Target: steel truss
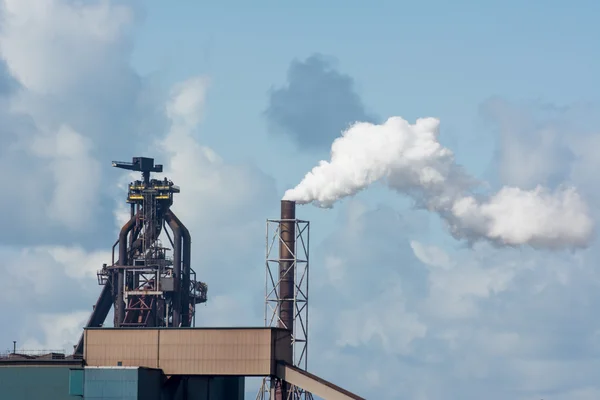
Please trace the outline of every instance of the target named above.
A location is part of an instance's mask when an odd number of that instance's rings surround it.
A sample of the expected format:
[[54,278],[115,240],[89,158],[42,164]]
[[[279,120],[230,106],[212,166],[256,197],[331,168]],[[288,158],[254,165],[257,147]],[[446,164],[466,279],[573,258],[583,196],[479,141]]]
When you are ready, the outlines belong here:
[[[279,298],[280,276],[279,266],[284,260],[280,259],[278,251],[280,245],[285,246],[293,256],[292,260],[286,259],[287,262],[292,261],[284,272],[294,271],[294,305],[292,341],[294,366],[306,370],[307,366],[308,336],[308,300],[309,278],[309,254],[310,222],[303,220],[268,219],[266,225],[266,250],[265,299],[264,318],[266,327],[276,327],[284,325],[279,315],[280,304],[283,299]],[[257,396],[257,400],[276,399],[275,389],[279,381],[275,378],[264,378],[261,387]],[[295,222],[295,248],[290,250],[284,242],[280,233],[280,226],[282,222]],[[312,394],[296,386],[289,386],[287,400],[313,400]]]

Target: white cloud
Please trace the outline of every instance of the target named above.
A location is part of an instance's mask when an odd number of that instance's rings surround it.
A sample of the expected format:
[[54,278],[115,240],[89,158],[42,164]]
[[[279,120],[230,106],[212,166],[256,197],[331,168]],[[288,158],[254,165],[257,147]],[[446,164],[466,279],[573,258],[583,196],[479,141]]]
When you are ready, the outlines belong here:
[[453,265],[452,261],[448,254],[441,249],[435,246],[428,246],[413,240],[409,243],[415,255],[420,261],[429,266],[442,268],[447,269],[451,268]]
[[37,331],[41,331],[42,335],[39,337],[25,336],[25,340],[19,343],[18,348],[26,350],[46,350],[63,351],[68,353],[72,352],[73,347],[81,334],[82,328],[89,317],[89,311],[78,311],[70,313],[45,313],[36,315],[32,319],[35,323],[26,323],[25,326],[30,332]]
[[[600,303],[597,293],[600,278],[594,266],[594,249],[572,253],[560,252],[547,253],[532,250],[500,249],[483,243],[467,248],[448,251],[430,243],[411,239],[410,234],[402,231],[401,222],[390,218],[388,211],[362,211],[354,220],[352,211],[348,210],[338,230],[314,252],[312,277],[328,281],[311,286],[313,303],[311,309],[311,344],[309,369],[366,397],[440,399],[448,394],[465,399],[481,398],[483,394],[492,399],[529,399],[535,393],[541,398],[593,394],[598,388],[593,376],[599,325],[588,318]],[[586,367],[580,376],[569,372],[577,362]],[[359,382],[345,378],[348,374],[365,377]]]
[[484,268],[470,260],[460,264],[451,261],[450,257],[441,249],[435,246],[424,245],[416,241],[411,241],[411,245],[416,257],[427,265],[435,267],[429,269],[429,296],[424,304],[428,312],[435,315],[439,318],[461,318],[477,316],[478,310],[478,299],[492,296],[507,290],[515,275],[516,266],[511,264],[496,266],[490,265]]
[[[2,200],[5,230],[0,247],[0,299],[5,307],[3,318],[10,323],[0,333],[0,341],[9,345],[17,338],[21,347],[69,349],[78,337],[100,290],[95,271],[110,260],[116,220],[120,226],[129,212],[111,188],[137,176],[105,172],[100,166],[115,157],[131,157],[137,132],[150,132],[150,144],[158,140],[166,151],[153,156],[166,167],[164,173],[183,189],[176,197],[174,209],[193,234],[193,267],[209,286],[209,303],[198,310],[198,325],[262,325],[264,270],[264,217],[277,200],[272,180],[252,166],[235,164],[202,143],[202,136],[220,132],[201,132],[209,79],[201,76],[176,84],[163,103],[144,96],[146,83],[129,68],[130,37],[128,31],[136,16],[130,8],[103,2],[3,1],[0,54],[21,87],[0,99],[0,115],[6,128],[6,146],[0,149],[0,166],[13,179],[15,198]],[[575,253],[504,250],[479,245],[451,252],[427,240],[413,238],[403,220],[391,209],[369,210],[363,203],[348,201],[339,227],[322,243],[312,243],[309,370],[368,398],[444,399],[449,396],[465,399],[596,399],[600,394],[597,379],[600,326],[593,316],[600,305],[597,243],[589,250]],[[595,136],[578,135],[569,148],[578,158],[570,164],[562,159],[560,129],[544,128],[536,140],[514,141],[503,148],[504,178],[512,184],[529,188],[559,175],[582,185],[582,194],[594,194]],[[100,218],[91,212],[101,189],[108,191],[98,206],[107,208]],[[96,220],[110,228],[97,231]],[[151,112],[164,104],[160,113]]]
[[[159,148],[164,148],[165,174],[181,187],[181,193],[176,195],[173,210],[192,233],[194,261],[194,268],[198,274],[198,279],[208,282],[212,301],[225,293],[229,296],[233,295],[232,288],[248,285],[255,288],[264,286],[264,267],[261,267],[264,250],[264,219],[268,208],[277,201],[274,182],[271,178],[252,165],[232,164],[223,159],[212,149],[201,144],[199,131],[207,95],[208,79],[200,75],[174,85],[164,111],[171,121],[170,129],[160,141]],[[259,322],[258,313],[261,308],[259,290],[239,292],[245,300],[238,297],[243,313],[256,315],[255,322]],[[232,253],[229,248],[236,248]]]
[[34,135],[31,145],[32,154],[49,161],[48,165],[53,177],[53,195],[47,207],[47,213],[50,219],[58,223],[62,223],[70,229],[77,230],[81,229],[90,222],[94,214],[92,210],[96,207],[101,174],[100,165],[92,156],[92,145],[89,139],[67,126],[61,126],[56,133]]
[[[167,167],[167,175],[183,188],[182,192],[176,199],[174,208],[192,233],[194,254],[202,255],[192,267],[198,272],[198,278],[209,283],[209,307],[199,307],[197,321],[198,326],[240,324],[250,325],[259,323],[260,290],[232,292],[232,288],[243,288],[254,278],[253,289],[264,280],[259,262],[252,263],[258,267],[239,271],[243,261],[262,256],[260,243],[263,239],[256,228],[264,223],[262,218],[246,212],[262,206],[263,198],[273,186],[263,174],[247,166],[233,166],[220,159],[212,149],[202,146],[194,136],[204,103],[205,92],[200,79],[193,79],[174,86],[173,96],[167,103],[168,114],[173,118],[172,128],[163,139],[167,150],[164,155]],[[103,263],[111,263],[111,251],[91,252],[79,246],[50,246],[38,245],[19,250],[9,249],[2,269],[9,285],[5,284],[2,293],[9,302],[16,302],[24,289],[33,295],[30,303],[23,306],[39,305],[43,298],[46,306],[38,315],[43,326],[42,331],[34,337],[26,336],[28,345],[49,346],[75,342],[80,332],[82,315],[89,316],[89,310],[100,290],[96,278],[96,273]],[[58,158],[58,167],[76,169],[67,162],[88,150],[87,138],[65,127],[57,136],[46,135],[35,140],[33,148],[40,156]],[[84,185],[80,187],[71,186],[55,191],[55,195],[65,194],[77,196],[76,191],[90,189]],[[121,206],[116,208],[113,216],[121,224],[129,211]],[[54,317],[68,325],[65,329],[53,328],[49,322]],[[233,241],[237,253],[228,255],[228,259],[222,259],[223,251],[231,247]],[[72,204],[65,202],[64,212],[74,212]],[[110,249],[111,240],[103,240],[105,249]],[[134,173],[127,173],[122,178],[135,179]],[[85,304],[79,303],[78,298],[86,300]],[[76,296],[65,297],[70,292]],[[230,218],[236,215],[242,218]]]
[[[80,330],[78,312],[87,317],[100,291],[95,272],[111,260],[110,248],[115,238],[115,222],[120,227],[129,211],[124,202],[122,183],[139,177],[122,173],[121,188],[114,181],[121,179],[108,162],[114,159],[128,160],[140,146],[134,144],[140,131],[154,145],[158,139],[166,150],[153,155],[158,163],[165,164],[165,174],[183,188],[176,198],[174,210],[192,232],[194,268],[199,278],[209,284],[209,305],[224,313],[212,312],[208,306],[199,310],[200,324],[233,323],[242,315],[258,324],[261,290],[242,290],[232,295],[232,288],[260,287],[264,279],[261,263],[263,244],[264,214],[255,211],[269,208],[267,199],[275,194],[273,181],[253,166],[229,164],[211,149],[200,144],[196,134],[204,109],[208,80],[202,76],[174,85],[169,98],[161,97],[162,113],[147,85],[130,67],[130,29],[137,16],[131,8],[106,1],[85,3],[47,0],[42,2],[6,1],[2,3],[3,26],[0,32],[0,54],[12,76],[21,86],[0,102],[0,111],[15,121],[22,119],[29,122],[19,130],[8,130],[7,146],[0,150],[0,163],[13,178],[15,198],[3,199],[3,208],[12,210],[4,222],[18,231],[7,237],[16,245],[1,247],[3,279],[0,294],[6,305],[20,311],[9,317],[14,324],[0,335],[1,340],[11,337],[27,338],[31,344],[48,345],[77,340]],[[66,330],[37,329],[36,334],[28,333],[33,327],[22,322],[29,318],[39,318],[45,324],[55,317],[69,326]]]
[[416,313],[407,311],[399,285],[390,282],[390,289],[380,295],[366,301],[358,307],[340,310],[339,316],[335,322],[336,329],[335,333],[336,339],[335,344],[342,347],[347,346],[356,347],[360,346],[379,347],[374,343],[379,343],[380,348],[388,354],[409,355],[412,350],[412,341],[424,337],[427,332],[427,328],[420,320]]
[[4,16],[0,39],[0,53],[6,62],[11,73],[28,91],[41,95],[56,94],[74,90],[82,83],[89,84],[90,77],[102,75],[109,69],[105,65],[120,61],[114,50],[127,51],[122,36],[133,18],[132,10],[128,7],[112,4],[108,1],[87,4],[66,2],[58,0],[3,0],[2,7]]
[[[95,239],[99,233],[113,232],[113,226],[106,223],[112,210],[104,205],[115,195],[105,173],[112,157],[130,153],[138,147],[136,140],[139,133],[152,137],[159,131],[164,116],[153,113],[155,97],[149,86],[130,66],[131,40],[130,31],[137,17],[134,8],[108,1],[93,2],[6,0],[0,3],[2,26],[0,30],[0,58],[10,76],[0,77],[13,83],[11,91],[5,93],[0,103],[6,146],[0,149],[0,165],[13,180],[12,197],[0,199],[1,207],[13,210],[7,220],[16,228],[10,238],[3,232],[0,236],[13,243],[32,243],[39,240],[55,245],[60,239],[85,241],[87,246],[96,246]],[[68,228],[57,235],[56,230]]]

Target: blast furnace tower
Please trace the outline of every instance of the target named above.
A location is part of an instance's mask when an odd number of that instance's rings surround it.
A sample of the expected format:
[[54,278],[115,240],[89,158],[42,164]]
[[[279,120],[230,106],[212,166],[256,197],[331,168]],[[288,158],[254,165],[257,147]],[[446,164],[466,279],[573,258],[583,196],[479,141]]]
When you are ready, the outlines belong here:
[[[207,301],[207,284],[196,280],[196,273],[191,267],[191,237],[189,231],[171,210],[174,194],[179,193],[181,189],[168,179],[150,179],[150,174],[163,172],[163,165],[155,165],[153,158],[135,157],[132,162],[112,162],[113,167],[141,172],[142,179],[129,183],[127,201],[130,206],[130,219],[122,228],[114,247],[111,265],[104,264],[98,272],[98,283],[104,287],[85,327],[100,327],[104,323],[112,305],[114,309],[114,327],[189,327],[195,324],[195,306]],[[75,349],[76,355],[83,352],[83,335]],[[171,247],[164,246],[159,238],[163,231]],[[118,258],[114,257],[117,248]]]

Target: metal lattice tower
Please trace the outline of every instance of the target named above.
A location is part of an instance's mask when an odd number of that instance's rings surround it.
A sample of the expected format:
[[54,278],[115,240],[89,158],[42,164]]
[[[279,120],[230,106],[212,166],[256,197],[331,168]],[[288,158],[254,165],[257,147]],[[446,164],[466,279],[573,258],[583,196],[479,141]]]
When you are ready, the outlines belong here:
[[[280,298],[280,291],[282,271],[280,267],[283,264],[287,266],[285,273],[293,271],[294,275],[293,308],[293,330],[292,335],[293,357],[294,366],[306,370],[307,366],[308,344],[308,300],[309,278],[309,249],[310,221],[296,219],[290,220],[277,219],[268,219],[266,225],[266,256],[265,307],[265,327],[280,327],[285,324],[280,317],[280,306],[285,299]],[[273,378],[264,378],[256,400],[276,399],[275,390],[277,379]],[[292,222],[295,227],[295,233],[294,248],[289,248],[281,233],[282,222]],[[304,400],[313,399],[312,394],[292,385],[288,392],[287,399],[294,400]],[[291,260],[282,260],[278,251],[280,246],[284,246],[292,256]]]

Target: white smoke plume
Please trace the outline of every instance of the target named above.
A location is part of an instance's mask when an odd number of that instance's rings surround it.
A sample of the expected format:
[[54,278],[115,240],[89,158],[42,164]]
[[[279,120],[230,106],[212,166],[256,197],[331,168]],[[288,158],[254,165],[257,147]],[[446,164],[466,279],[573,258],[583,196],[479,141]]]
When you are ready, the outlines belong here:
[[593,231],[593,224],[587,205],[575,189],[571,187],[562,187],[552,192],[541,187],[528,191],[513,187],[504,187],[496,194],[486,197],[473,195],[473,190],[478,183],[456,164],[453,152],[438,142],[439,120],[434,118],[422,118],[411,124],[400,117],[392,117],[380,125],[361,122],[354,124],[332,143],[331,161],[322,161],[307,174],[299,185],[285,193],[284,200],[294,200],[300,204],[313,203],[320,207],[332,207],[335,202],[345,197],[354,195],[379,180],[398,192],[411,196],[419,206],[438,213],[448,224],[451,232],[455,238],[466,238],[472,241],[484,239],[500,245],[528,245],[539,248],[585,247],[591,238]]

